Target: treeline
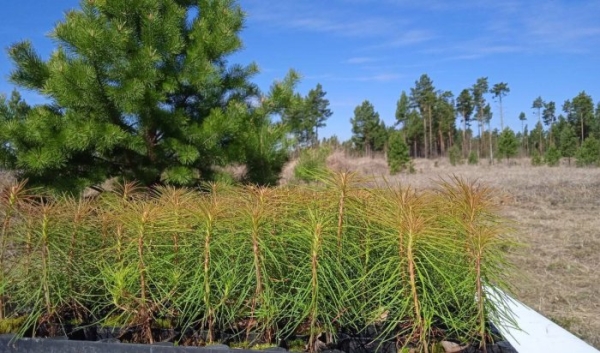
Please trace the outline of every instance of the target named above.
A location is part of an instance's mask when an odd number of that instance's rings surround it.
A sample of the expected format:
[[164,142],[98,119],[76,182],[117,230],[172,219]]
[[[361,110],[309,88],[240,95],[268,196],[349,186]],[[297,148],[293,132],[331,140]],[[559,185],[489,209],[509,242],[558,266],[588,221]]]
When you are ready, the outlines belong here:
[[[481,77],[470,87],[463,89],[457,97],[452,92],[436,89],[430,77],[424,73],[416,82],[410,93],[402,92],[397,102],[394,126],[387,127],[371,103],[366,100],[354,110],[354,115],[350,120],[352,127],[352,138],[340,144],[348,150],[361,152],[367,155],[377,152],[387,152],[394,134],[400,134],[412,158],[450,157],[454,161],[467,158],[472,162],[484,158],[493,161],[500,158],[531,157],[534,164],[547,163],[555,165],[561,157],[577,157],[578,163],[584,165],[597,164],[600,160],[600,143],[596,138],[600,133],[600,101],[595,107],[592,97],[584,92],[564,102],[558,112],[556,102],[537,97],[532,103],[533,117],[529,120],[524,112],[520,113],[521,130],[516,131],[504,126],[503,98],[511,92],[508,84],[503,82],[497,83],[490,87],[487,77]],[[498,103],[500,129],[492,127],[493,114],[490,100]],[[533,129],[529,129],[530,124],[534,125]]]

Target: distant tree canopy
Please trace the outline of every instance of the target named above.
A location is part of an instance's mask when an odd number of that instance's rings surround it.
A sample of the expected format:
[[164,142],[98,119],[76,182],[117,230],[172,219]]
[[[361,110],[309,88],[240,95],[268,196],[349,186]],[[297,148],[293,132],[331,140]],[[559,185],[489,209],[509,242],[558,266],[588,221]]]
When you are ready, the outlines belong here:
[[16,94],[0,103],[0,156],[3,166],[14,170],[34,184],[43,184],[62,190],[78,190],[116,176],[149,184],[162,183],[190,185],[212,178],[214,166],[237,162],[251,165],[247,178],[253,182],[270,184],[285,160],[285,125],[271,123],[271,115],[283,113],[291,104],[298,75],[292,71],[283,81],[274,84],[268,94],[262,94],[249,79],[258,71],[255,64],[244,66],[228,63],[226,58],[241,48],[242,43],[238,35],[243,26],[244,15],[239,6],[228,0],[203,2],[165,0],[148,0],[132,2],[117,0],[81,1],[81,9],[68,12],[65,19],[57,24],[51,35],[58,47],[45,62],[27,41],[18,43],[8,49],[15,68],[9,78],[19,87],[37,92],[47,98],[48,103],[29,107]]
[[[521,124],[519,133],[510,135],[504,128],[499,131],[492,126],[493,110],[485,95],[491,94],[497,100],[500,113],[500,126],[505,125],[503,99],[511,92],[507,83],[501,82],[493,85],[490,90],[487,77],[479,77],[471,87],[463,89],[456,98],[450,91],[437,90],[428,75],[422,74],[408,95],[403,90],[396,104],[396,124],[409,148],[411,157],[434,157],[448,154],[449,148],[458,145],[461,156],[456,155],[457,148],[453,149],[454,157],[466,158],[476,151],[477,158],[488,154],[491,163],[496,153],[505,158],[517,155],[532,156],[535,150],[539,159],[549,148],[554,156],[572,158],[590,136],[600,136],[600,101],[595,108],[593,99],[584,91],[564,103],[562,109],[566,116],[558,115],[555,101],[546,101],[540,96],[534,99],[531,107],[538,118],[533,130],[526,125],[527,118],[524,111],[517,116]],[[579,153],[580,157],[584,155],[593,155],[594,138],[584,146],[589,153]],[[471,127],[473,120],[478,122],[476,132]],[[514,141],[516,141],[516,152],[514,152]],[[460,124],[457,128],[457,120]]]
[[318,129],[326,126],[325,121],[333,114],[329,107],[329,102],[325,97],[326,93],[322,88],[321,84],[317,84],[317,86],[309,91],[306,97],[302,97],[299,93],[295,94],[293,102],[291,106],[283,116],[283,120],[289,127],[291,132],[294,134],[299,146],[313,146],[319,141],[318,133]]
[[354,117],[351,118],[352,130],[352,142],[356,149],[363,150],[367,154],[376,151],[382,151],[387,140],[387,130],[384,123],[380,120],[379,115],[375,110],[373,106],[370,102],[365,100],[362,104],[356,107],[354,111]]

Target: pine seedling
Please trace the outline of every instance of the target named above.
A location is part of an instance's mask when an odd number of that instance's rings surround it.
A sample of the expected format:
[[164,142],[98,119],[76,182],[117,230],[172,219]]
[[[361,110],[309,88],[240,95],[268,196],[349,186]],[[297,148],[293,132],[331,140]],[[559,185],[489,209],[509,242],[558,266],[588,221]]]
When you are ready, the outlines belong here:
[[238,287],[244,287],[240,277],[237,256],[234,250],[237,246],[230,226],[235,220],[231,220],[232,210],[236,208],[231,200],[228,189],[225,185],[211,183],[203,186],[207,191],[196,195],[191,210],[192,231],[187,234],[186,247],[181,249],[181,266],[183,270],[182,288],[186,289],[175,304],[182,316],[181,320],[184,324],[184,328],[195,328],[206,332],[206,343],[212,343],[216,338],[216,332],[221,329],[232,326],[239,314],[243,303],[239,296],[245,292]]
[[497,214],[498,198],[494,190],[475,182],[469,182],[454,176],[450,181],[441,181],[441,192],[447,201],[446,207],[455,225],[455,231],[463,237],[465,256],[470,268],[470,273],[467,278],[472,280],[472,287],[475,293],[476,305],[475,325],[482,349],[486,352],[486,344],[490,337],[488,324],[490,319],[502,317],[513,321],[510,317],[510,313],[506,312],[502,297],[498,298],[499,302],[495,303],[487,299],[487,293],[495,287],[501,289],[506,289],[506,285],[503,279],[505,271],[509,270],[504,259],[502,247],[512,243],[505,235],[510,231],[506,224]]
[[[121,262],[105,262],[103,275],[107,288],[114,288],[107,293],[109,299],[108,303],[109,311],[121,316],[127,316],[129,321],[122,323],[126,326],[138,328],[140,342],[152,343],[154,339],[151,330],[154,322],[165,303],[177,289],[177,281],[167,282],[162,274],[165,270],[165,263],[160,254],[161,242],[172,230],[168,216],[161,211],[155,199],[133,196],[129,197],[127,193],[122,193],[115,206],[120,212],[115,215],[117,223],[123,225],[121,237],[122,243],[116,243],[121,249]],[[123,281],[123,273],[134,273],[135,281]]]
[[[398,326],[407,325],[406,319],[411,318],[411,330],[406,327],[400,330],[409,334],[408,338],[397,336],[399,346],[405,345],[399,340],[404,339],[410,341],[414,336],[418,339],[421,347],[427,352],[429,329],[429,320],[424,316],[422,295],[424,291],[420,276],[419,252],[423,242],[421,238],[426,230],[427,224],[424,201],[422,196],[418,196],[414,190],[406,188],[397,188],[389,187],[385,192],[380,194],[381,209],[379,209],[377,215],[371,214],[374,219],[388,229],[389,234],[387,238],[391,249],[395,249],[396,254],[391,253],[383,259],[390,261],[391,271],[386,267],[380,268],[386,272],[376,274],[382,278],[379,290],[385,291],[391,300],[389,311],[392,315],[389,319]],[[393,281],[400,281],[396,285]]]
[[237,233],[239,243],[251,257],[252,271],[248,274],[247,283],[253,283],[253,294],[248,298],[250,307],[246,329],[246,340],[252,331],[259,333],[268,342],[272,341],[276,330],[275,325],[281,310],[277,302],[277,297],[274,291],[276,286],[275,282],[281,275],[280,263],[283,259],[281,242],[275,235],[277,220],[284,206],[281,202],[278,190],[261,187],[250,186],[241,190],[238,197],[243,203],[238,215],[240,228]]
[[13,270],[12,266],[7,263],[8,258],[7,253],[17,245],[17,239],[8,240],[17,232],[11,232],[13,229],[13,224],[18,217],[24,203],[28,201],[29,197],[29,192],[26,188],[26,180],[15,184],[4,186],[0,191],[0,214],[2,218],[2,227],[0,235],[0,320],[4,320],[7,316],[5,310],[6,302],[10,295],[7,291],[11,289],[12,285],[12,280]]
[[97,288],[97,282],[96,266],[93,259],[97,259],[101,255],[98,251],[100,243],[100,237],[96,231],[97,225],[94,215],[97,211],[97,201],[93,199],[80,198],[64,195],[56,200],[56,220],[54,228],[62,230],[63,234],[56,234],[61,249],[58,253],[60,258],[64,260],[64,280],[66,285],[64,295],[67,315],[78,321],[83,321],[89,307],[94,305],[94,296],[97,292],[93,293],[87,292],[91,288]]
[[180,247],[185,247],[186,243],[181,243],[186,240],[185,234],[191,232],[192,222],[192,215],[191,211],[194,201],[197,195],[190,190],[183,188],[176,188],[168,186],[158,188],[155,192],[155,197],[159,203],[158,207],[166,214],[170,215],[174,229],[171,235],[172,248],[167,251],[172,252],[172,262],[175,267],[180,263]]
[[289,275],[290,286],[294,289],[293,308],[289,311],[294,314],[293,321],[296,327],[304,325],[308,328],[309,342],[308,350],[313,353],[321,348],[317,336],[323,332],[328,333],[326,341],[330,342],[340,325],[341,319],[347,311],[352,309],[347,306],[349,300],[348,296],[352,296],[352,281],[348,278],[344,264],[350,263],[345,258],[346,254],[355,255],[352,251],[344,252],[338,258],[337,243],[337,217],[333,214],[327,212],[328,201],[318,197],[318,193],[308,193],[312,198],[306,199],[302,205],[297,205],[299,213],[297,218],[290,221],[286,242],[289,252],[293,252],[293,258],[289,258],[293,265],[292,271]]
[[211,297],[212,293],[211,288],[212,276],[211,269],[212,261],[211,252],[211,246],[213,242],[215,223],[218,213],[218,203],[216,198],[217,196],[213,192],[209,201],[202,206],[202,213],[204,217],[204,242],[202,258],[202,267],[203,271],[202,280],[202,291],[203,295],[202,297],[205,310],[206,310],[204,326],[208,326],[208,342],[211,343],[214,341],[215,332],[215,314],[216,308],[213,307],[213,301]]
[[43,197],[38,200],[35,207],[25,216],[33,218],[31,230],[32,255],[28,262],[31,267],[31,273],[36,273],[19,286],[19,308],[28,309],[28,316],[20,332],[22,335],[25,329],[32,328],[35,335],[38,329],[43,328],[46,334],[52,336],[59,333],[59,328],[54,324],[61,319],[61,311],[67,306],[69,293],[67,279],[69,275],[65,266],[66,242],[64,238],[65,231],[59,221],[62,216],[55,200],[50,197]]

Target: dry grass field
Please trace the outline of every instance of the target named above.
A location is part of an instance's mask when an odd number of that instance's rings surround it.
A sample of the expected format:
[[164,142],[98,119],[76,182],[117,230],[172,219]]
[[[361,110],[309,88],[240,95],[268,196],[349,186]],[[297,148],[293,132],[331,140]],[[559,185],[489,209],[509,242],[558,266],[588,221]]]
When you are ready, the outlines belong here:
[[[565,162],[559,167],[532,167],[528,159],[516,160],[509,167],[505,162],[489,166],[488,161],[482,161],[479,166],[451,166],[447,159],[435,161],[431,160],[414,160],[416,174],[400,174],[389,179],[409,184],[417,188],[431,185],[442,176],[455,175],[478,180],[496,188],[507,195],[507,201],[502,212],[516,223],[516,238],[524,246],[511,254],[511,259],[518,270],[511,274],[517,298],[596,347],[600,348],[600,247],[600,168],[593,169],[569,167]],[[336,153],[328,158],[328,166],[338,169],[352,169],[366,175],[379,175],[387,173],[387,167],[383,158],[368,158],[348,159],[341,153]]]

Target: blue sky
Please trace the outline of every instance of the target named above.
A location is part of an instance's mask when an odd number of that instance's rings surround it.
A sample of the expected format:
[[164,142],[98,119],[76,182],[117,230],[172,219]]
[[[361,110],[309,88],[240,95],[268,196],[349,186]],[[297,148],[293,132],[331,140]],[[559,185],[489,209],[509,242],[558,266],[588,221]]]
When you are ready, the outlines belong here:
[[[261,73],[253,79],[266,91],[274,79],[281,79],[290,68],[298,69],[303,78],[298,90],[304,94],[318,83],[322,84],[334,114],[320,132],[322,136],[336,135],[342,139],[350,138],[351,132],[350,119],[356,106],[368,98],[387,125],[393,124],[396,102],[402,90],[409,91],[421,74],[426,73],[432,78],[437,89],[453,91],[456,95],[473,84],[478,77],[487,76],[491,85],[500,82],[507,82],[512,92],[504,99],[505,123],[520,130],[519,113],[525,111],[530,127],[537,119],[531,108],[532,101],[538,96],[556,102],[559,109],[563,102],[584,90],[598,102],[600,98],[600,23],[596,17],[600,12],[600,1],[566,0],[529,1],[447,0],[242,0],[238,2],[248,14],[245,30],[241,34],[245,48],[231,58],[231,62],[244,64],[254,61],[261,67]],[[19,40],[30,39],[43,56],[47,57],[54,45],[46,35],[67,10],[78,5],[78,0],[47,1],[35,0],[8,1],[0,14],[0,46],[4,48]],[[9,93],[13,86],[6,79],[11,67],[5,52],[0,56],[0,92]],[[493,126],[499,126],[499,106],[487,95],[494,108]],[[30,103],[41,103],[41,98],[24,93]]]

